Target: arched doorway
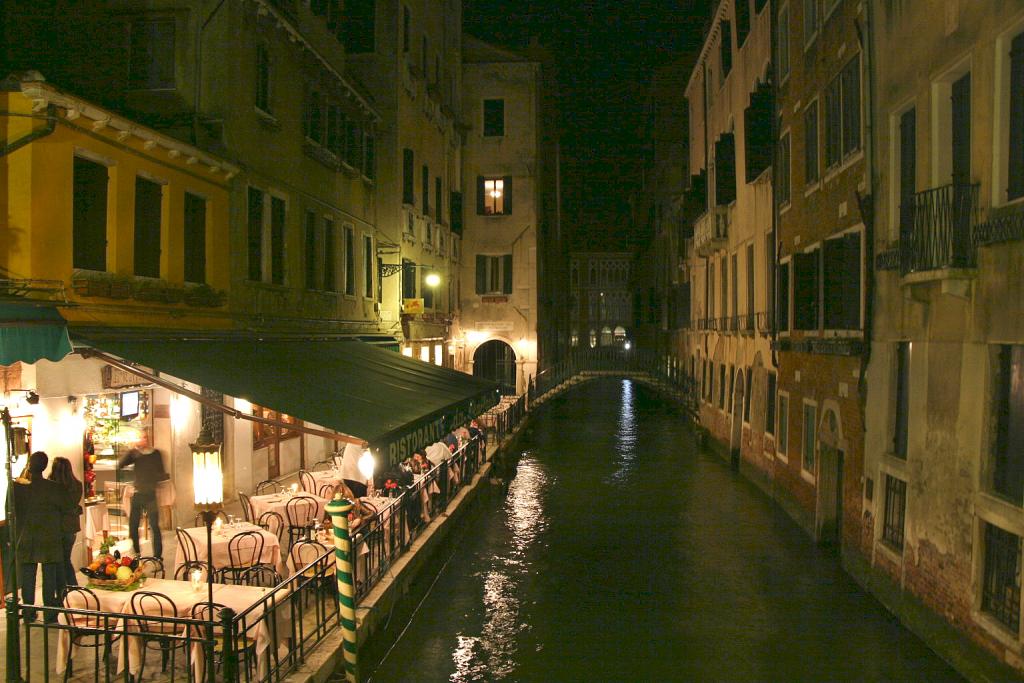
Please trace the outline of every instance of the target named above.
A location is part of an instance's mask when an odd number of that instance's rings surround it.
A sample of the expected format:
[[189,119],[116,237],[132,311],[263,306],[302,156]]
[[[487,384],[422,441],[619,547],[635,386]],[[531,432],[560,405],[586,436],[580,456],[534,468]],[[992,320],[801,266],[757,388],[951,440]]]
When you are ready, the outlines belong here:
[[516,372],[515,353],[510,345],[500,340],[490,340],[480,345],[474,353],[473,372],[474,376],[496,382],[501,385],[502,394],[516,394]]
[[841,423],[836,410],[832,408],[826,408],[818,428],[818,463],[816,513],[816,535],[820,543],[837,551],[841,550],[843,509],[843,468],[844,452],[842,448]]

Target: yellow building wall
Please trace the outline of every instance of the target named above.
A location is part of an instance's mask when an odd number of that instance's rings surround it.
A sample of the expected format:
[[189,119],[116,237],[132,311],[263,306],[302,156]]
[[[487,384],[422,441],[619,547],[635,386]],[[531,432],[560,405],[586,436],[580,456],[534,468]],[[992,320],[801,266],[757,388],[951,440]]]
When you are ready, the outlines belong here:
[[[194,329],[230,327],[231,321],[224,307],[196,307],[181,303],[169,303],[89,296],[76,292],[73,283],[78,274],[73,267],[73,167],[76,154],[108,164],[109,172],[107,216],[107,273],[134,286],[146,278],[134,278],[134,241],[135,179],[139,175],[164,183],[161,228],[160,281],[168,285],[184,287],[184,196],[186,191],[206,198],[206,284],[225,293],[230,284],[228,228],[229,212],[229,190],[223,169],[213,172],[199,161],[189,163],[187,153],[172,157],[169,150],[157,145],[147,149],[145,139],[107,128],[93,129],[94,122],[81,117],[69,121],[59,108],[53,131],[0,158],[0,205],[5,209],[0,227],[0,264],[6,278],[54,280],[62,283],[70,306],[62,310],[71,325],[151,327]],[[9,117],[2,128],[7,145],[46,125],[43,118]],[[20,114],[31,114],[33,104],[20,93],[3,93],[5,109]],[[46,116],[45,108],[36,115]]]

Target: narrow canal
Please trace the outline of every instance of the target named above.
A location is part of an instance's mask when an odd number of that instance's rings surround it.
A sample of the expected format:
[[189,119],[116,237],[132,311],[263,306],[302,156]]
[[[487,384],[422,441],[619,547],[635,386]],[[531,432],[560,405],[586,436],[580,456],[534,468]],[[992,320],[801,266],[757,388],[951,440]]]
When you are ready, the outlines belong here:
[[692,432],[646,388],[630,381],[604,380],[584,384],[551,401],[534,420],[522,443],[523,455],[506,496],[496,495],[472,522],[418,605],[394,645],[367,648],[360,665],[371,681],[811,681],[954,681],[958,676],[842,573],[835,558],[823,553],[755,487],[695,445]]

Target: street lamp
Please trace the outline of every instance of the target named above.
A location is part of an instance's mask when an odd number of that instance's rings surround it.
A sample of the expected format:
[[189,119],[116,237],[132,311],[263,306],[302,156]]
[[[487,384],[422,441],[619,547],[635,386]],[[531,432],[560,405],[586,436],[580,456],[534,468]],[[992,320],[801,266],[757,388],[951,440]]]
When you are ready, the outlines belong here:
[[195,443],[190,444],[193,460],[193,480],[195,507],[201,513],[207,532],[207,580],[211,623],[213,619],[213,575],[212,552],[212,528],[217,515],[223,508],[223,475],[221,463],[221,445],[213,439],[206,426],[204,425]]
[[440,275],[436,272],[428,272],[424,278],[424,282],[428,287],[435,288],[440,285],[441,280]]
[[376,463],[373,455],[369,449],[365,449],[359,459],[357,465],[360,472],[365,480],[367,480],[367,494],[371,495],[373,491],[373,479]]

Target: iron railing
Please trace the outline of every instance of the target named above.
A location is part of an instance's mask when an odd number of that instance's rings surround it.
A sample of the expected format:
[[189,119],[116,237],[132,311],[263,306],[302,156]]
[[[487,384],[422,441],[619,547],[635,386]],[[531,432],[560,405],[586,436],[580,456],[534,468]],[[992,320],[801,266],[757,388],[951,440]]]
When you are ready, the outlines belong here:
[[950,268],[976,268],[976,248],[973,241],[972,228],[978,224],[980,215],[979,200],[980,185],[955,183],[915,193],[910,211],[901,209],[900,264],[902,274]]

